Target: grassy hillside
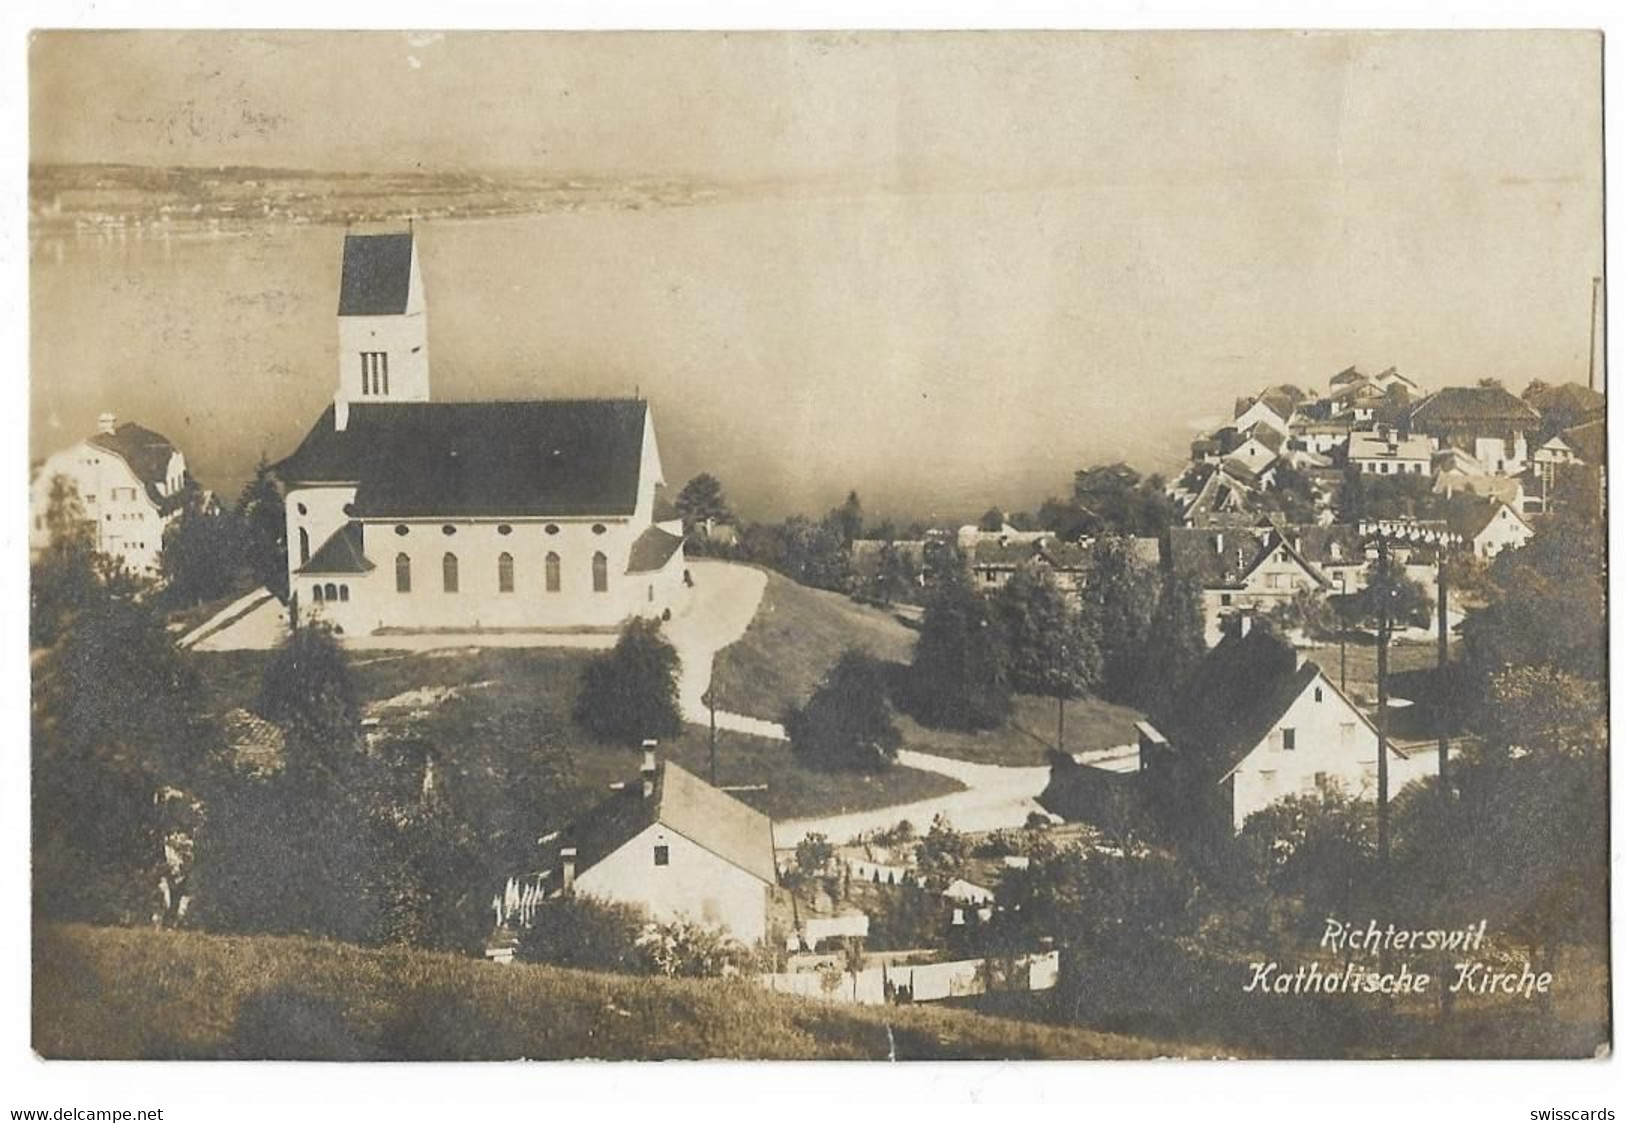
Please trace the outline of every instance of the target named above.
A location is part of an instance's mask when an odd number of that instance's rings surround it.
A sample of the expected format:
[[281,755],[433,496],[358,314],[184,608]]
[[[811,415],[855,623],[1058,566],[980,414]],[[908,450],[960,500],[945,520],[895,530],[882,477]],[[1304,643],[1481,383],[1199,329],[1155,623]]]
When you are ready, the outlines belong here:
[[758,612],[742,637],[719,654],[714,664],[713,688],[723,709],[778,722],[790,706],[803,703],[848,645],[862,647],[883,660],[906,663],[911,657],[916,634],[887,612],[855,603],[843,595],[805,587],[776,572],[768,571],[766,588]]
[[[722,708],[769,720],[779,720],[791,705],[803,703],[847,646],[862,646],[878,657],[898,664],[911,661],[916,633],[885,612],[855,603],[842,595],[804,587],[771,570],[760,609],[742,638],[721,652],[715,661],[713,686]],[[907,749],[973,762],[1021,766],[1044,764],[1055,735],[1055,703],[1050,699],[1017,695],[1011,719],[1003,728],[978,734],[929,729],[899,713],[898,722]],[[1135,741],[1134,724],[1143,714],[1092,697],[1067,703],[1067,748],[1071,751],[1101,749]]]
[[[588,652],[556,649],[469,648],[414,653],[360,652],[351,659],[361,697],[383,731],[414,731],[442,749],[452,782],[461,777],[526,806],[513,811],[536,819],[521,825],[533,834],[604,796],[610,783],[634,778],[641,758],[638,750],[596,741],[572,721],[571,710]],[[718,783],[733,786],[766,785],[765,790],[738,793],[740,799],[779,819],[843,813],[903,803],[961,789],[957,781],[932,773],[897,767],[875,777],[823,773],[798,766],[784,743],[721,730],[718,736]],[[255,697],[269,652],[192,653],[218,712],[250,704]],[[707,730],[689,725],[680,737],[662,744],[662,752],[704,778],[710,770]]]
[[243,937],[72,926],[37,932],[33,980],[33,1048],[50,1059],[368,1059],[759,1058],[786,1059],[1143,1058],[1171,1052],[1149,1041],[922,1007],[856,1008],[767,994],[748,983],[644,979],[524,965],[499,966],[461,957],[403,950],[372,950],[299,938]]

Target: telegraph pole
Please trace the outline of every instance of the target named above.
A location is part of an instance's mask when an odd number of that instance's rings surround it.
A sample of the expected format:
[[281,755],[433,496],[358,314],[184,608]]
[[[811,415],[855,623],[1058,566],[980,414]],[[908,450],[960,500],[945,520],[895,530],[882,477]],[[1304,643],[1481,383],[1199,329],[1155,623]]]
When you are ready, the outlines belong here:
[[707,707],[709,716],[709,782],[713,787],[717,786],[717,732],[715,699],[713,691],[708,689],[702,697],[701,701]]
[[1591,315],[1590,322],[1590,348],[1588,354],[1588,388],[1595,391],[1596,341],[1598,314],[1599,294],[1602,277],[1593,276],[1592,281]]
[[[1449,675],[1448,562],[1445,543],[1439,545],[1437,610],[1438,616],[1438,654],[1434,696],[1443,700]],[[1435,708],[1435,720],[1439,722],[1438,759],[1438,781],[1442,799],[1448,804],[1450,798],[1448,782],[1450,740],[1449,735],[1450,723],[1453,718],[1454,700],[1451,696],[1444,704]]]
[[1389,782],[1387,752],[1387,691],[1388,645],[1391,631],[1390,604],[1393,593],[1390,581],[1388,541],[1384,535],[1378,538],[1379,559],[1377,677],[1377,720],[1378,746],[1377,771],[1377,843],[1379,867],[1385,886],[1389,863],[1389,840],[1388,807]]

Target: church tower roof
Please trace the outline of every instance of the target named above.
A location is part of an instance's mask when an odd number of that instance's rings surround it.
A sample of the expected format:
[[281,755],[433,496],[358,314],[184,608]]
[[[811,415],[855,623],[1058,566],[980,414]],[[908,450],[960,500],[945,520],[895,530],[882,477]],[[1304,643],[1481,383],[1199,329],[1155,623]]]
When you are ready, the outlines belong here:
[[380,316],[404,314],[407,310],[412,278],[413,234],[409,232],[371,235],[345,235],[339,310],[339,316]]

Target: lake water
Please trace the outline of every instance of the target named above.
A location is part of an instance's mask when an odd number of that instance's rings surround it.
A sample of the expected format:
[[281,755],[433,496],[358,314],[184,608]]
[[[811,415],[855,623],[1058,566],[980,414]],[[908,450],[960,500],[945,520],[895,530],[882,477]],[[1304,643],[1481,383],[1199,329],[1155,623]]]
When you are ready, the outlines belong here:
[[[1427,270],[1390,279],[1350,270],[1348,258],[1381,257],[1404,230],[1366,232],[1338,255],[1303,248],[1336,235],[1336,214],[1271,223],[1266,216],[1213,224],[1227,204],[1222,185],[1145,194],[1107,190],[769,196],[690,207],[579,211],[495,220],[447,220],[419,225],[435,397],[447,399],[642,394],[652,402],[670,482],[712,470],[749,516],[824,511],[855,486],[871,512],[970,517],[996,503],[1015,510],[1067,489],[1074,468],[1112,458],[1154,470],[1177,466],[1196,423],[1225,417],[1235,395],[1281,379],[1317,384],[1349,362],[1384,363],[1430,354],[1410,334],[1447,325],[1446,349],[1490,319],[1506,331],[1500,308],[1464,306],[1473,293],[1442,289]],[[151,426],[179,442],[202,484],[234,495],[260,455],[285,456],[331,397],[336,379],[336,310],[342,227],[282,225],[216,236],[38,239],[33,247],[31,453],[37,457],[89,433],[104,409]],[[1578,296],[1570,359],[1584,376],[1585,306]],[[1337,301],[1327,300],[1326,272],[1339,275]],[[1481,372],[1473,353],[1450,353]],[[1517,290],[1522,277],[1493,278]]]

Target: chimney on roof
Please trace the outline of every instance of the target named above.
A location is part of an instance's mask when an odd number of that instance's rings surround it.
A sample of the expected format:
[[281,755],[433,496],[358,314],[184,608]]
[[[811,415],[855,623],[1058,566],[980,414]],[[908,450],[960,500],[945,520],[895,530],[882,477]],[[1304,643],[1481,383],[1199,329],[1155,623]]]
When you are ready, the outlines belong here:
[[1246,637],[1250,632],[1253,620],[1251,611],[1244,611],[1239,614],[1238,625],[1238,637]]
[[103,412],[98,419],[98,433],[105,435],[113,435],[116,429],[116,415],[111,412]]
[[343,433],[347,428],[349,409],[349,402],[342,393],[335,397],[335,431]]
[[644,751],[642,764],[640,771],[643,798],[648,799],[653,795],[655,778],[658,766],[656,752],[658,742],[652,739],[642,741]]
[[561,875],[562,892],[568,896],[573,890],[577,864],[577,850],[574,846],[560,849]]

